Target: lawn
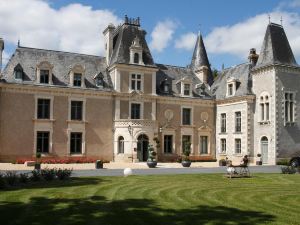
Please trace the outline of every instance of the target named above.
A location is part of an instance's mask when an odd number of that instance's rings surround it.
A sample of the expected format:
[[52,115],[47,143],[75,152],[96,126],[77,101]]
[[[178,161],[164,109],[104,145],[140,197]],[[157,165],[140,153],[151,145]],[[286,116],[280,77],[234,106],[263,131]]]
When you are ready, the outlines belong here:
[[46,183],[39,183],[19,189],[0,190],[0,218],[1,224],[26,225],[63,225],[67,224],[78,225],[96,224],[107,225],[189,225],[216,224],[220,225],[229,224],[281,224],[285,225],[292,224],[300,224],[300,175],[264,174],[258,174],[251,178],[244,178],[228,179],[219,174],[201,174],[197,175],[172,175],[150,176],[113,177],[102,177],[74,178],[69,181],[54,181]]

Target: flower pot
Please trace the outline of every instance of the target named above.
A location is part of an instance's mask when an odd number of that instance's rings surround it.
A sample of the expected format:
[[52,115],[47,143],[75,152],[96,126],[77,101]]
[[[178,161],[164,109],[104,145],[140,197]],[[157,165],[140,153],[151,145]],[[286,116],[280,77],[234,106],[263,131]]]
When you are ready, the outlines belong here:
[[34,168],[36,170],[40,170],[41,168],[41,164],[39,163],[35,163]]
[[190,167],[191,163],[191,161],[182,161],[181,163],[183,167]]
[[149,168],[155,168],[157,165],[157,161],[147,161],[147,164]]
[[262,161],[256,161],[256,165],[262,165]]

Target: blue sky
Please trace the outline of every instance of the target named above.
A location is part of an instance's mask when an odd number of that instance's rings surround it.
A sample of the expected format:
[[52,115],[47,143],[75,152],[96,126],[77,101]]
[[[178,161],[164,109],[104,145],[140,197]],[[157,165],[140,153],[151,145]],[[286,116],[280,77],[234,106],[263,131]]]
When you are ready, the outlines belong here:
[[[104,55],[102,31],[109,22],[117,24],[121,22],[125,14],[131,17],[141,17],[142,26],[147,32],[147,39],[155,61],[161,63],[184,66],[190,63],[196,34],[200,28],[212,67],[220,69],[224,62],[226,68],[246,61],[249,49],[255,47],[259,53],[265,30],[268,23],[268,14],[270,14],[272,22],[280,23],[280,17],[282,16],[284,26],[298,62],[300,58],[300,0],[283,1],[275,0],[263,1],[259,0],[245,1],[236,0],[220,1],[215,0],[205,1],[190,0],[182,1],[166,1],[160,0],[142,1],[132,0],[128,1],[122,0],[103,0],[99,1],[93,0],[80,1],[64,0],[57,1],[53,0],[44,1],[34,0],[16,0],[12,1],[0,0],[0,21],[6,21],[4,27],[0,25],[0,37],[4,38],[6,45],[4,57],[6,61],[15,48],[19,37],[21,41],[21,45],[35,47],[78,52],[90,54]],[[24,13],[20,14],[18,8]]]

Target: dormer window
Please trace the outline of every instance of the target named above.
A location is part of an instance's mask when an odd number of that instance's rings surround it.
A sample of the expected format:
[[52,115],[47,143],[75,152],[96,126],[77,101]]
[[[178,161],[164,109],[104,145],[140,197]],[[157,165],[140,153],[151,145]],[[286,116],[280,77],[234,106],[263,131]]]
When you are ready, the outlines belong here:
[[94,77],[95,83],[97,87],[104,87],[104,77],[102,73],[100,71],[100,73],[95,75]]
[[15,68],[14,71],[15,79],[18,80],[23,80],[23,69],[20,65],[19,63]]
[[143,49],[140,43],[140,39],[136,36],[134,39],[130,48],[130,62],[131,64],[135,64],[144,65],[142,58]]
[[163,93],[169,93],[170,91],[170,86],[166,77],[161,83],[160,88]]
[[169,92],[169,84],[168,83],[164,83],[163,89],[164,87],[164,92],[167,93]]
[[184,95],[186,96],[190,96],[190,84],[184,84]]
[[139,63],[139,54],[138,53],[134,53],[134,63],[137,64]]
[[46,61],[44,61],[37,65],[37,83],[44,84],[52,84],[52,75],[53,65]]
[[78,73],[74,73],[73,86],[80,87],[81,87],[82,83],[82,74]]
[[238,87],[238,84],[240,84],[238,80],[234,78],[231,77],[227,79],[227,92],[226,96],[229,97],[234,96]]
[[70,85],[74,87],[83,87],[84,83],[84,76],[85,68],[80,65],[76,65],[71,69],[70,74]]
[[232,96],[233,94],[233,84],[228,84],[228,96]]
[[49,70],[40,70],[40,83],[47,84],[49,83]]

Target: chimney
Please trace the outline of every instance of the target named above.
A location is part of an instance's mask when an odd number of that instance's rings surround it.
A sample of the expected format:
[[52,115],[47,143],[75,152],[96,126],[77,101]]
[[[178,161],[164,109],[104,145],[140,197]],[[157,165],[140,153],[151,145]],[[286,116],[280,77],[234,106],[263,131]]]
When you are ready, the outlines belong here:
[[1,37],[0,40],[0,74],[2,71],[2,56],[4,48],[4,41]]
[[109,63],[113,48],[113,33],[115,29],[115,26],[113,24],[109,24],[107,28],[103,31],[103,33],[105,37],[105,44],[106,56],[106,60],[108,66],[109,64]]
[[251,48],[250,51],[248,58],[250,63],[253,65],[251,66],[255,66],[258,60],[259,55],[257,53],[256,55],[256,50],[255,48]]

